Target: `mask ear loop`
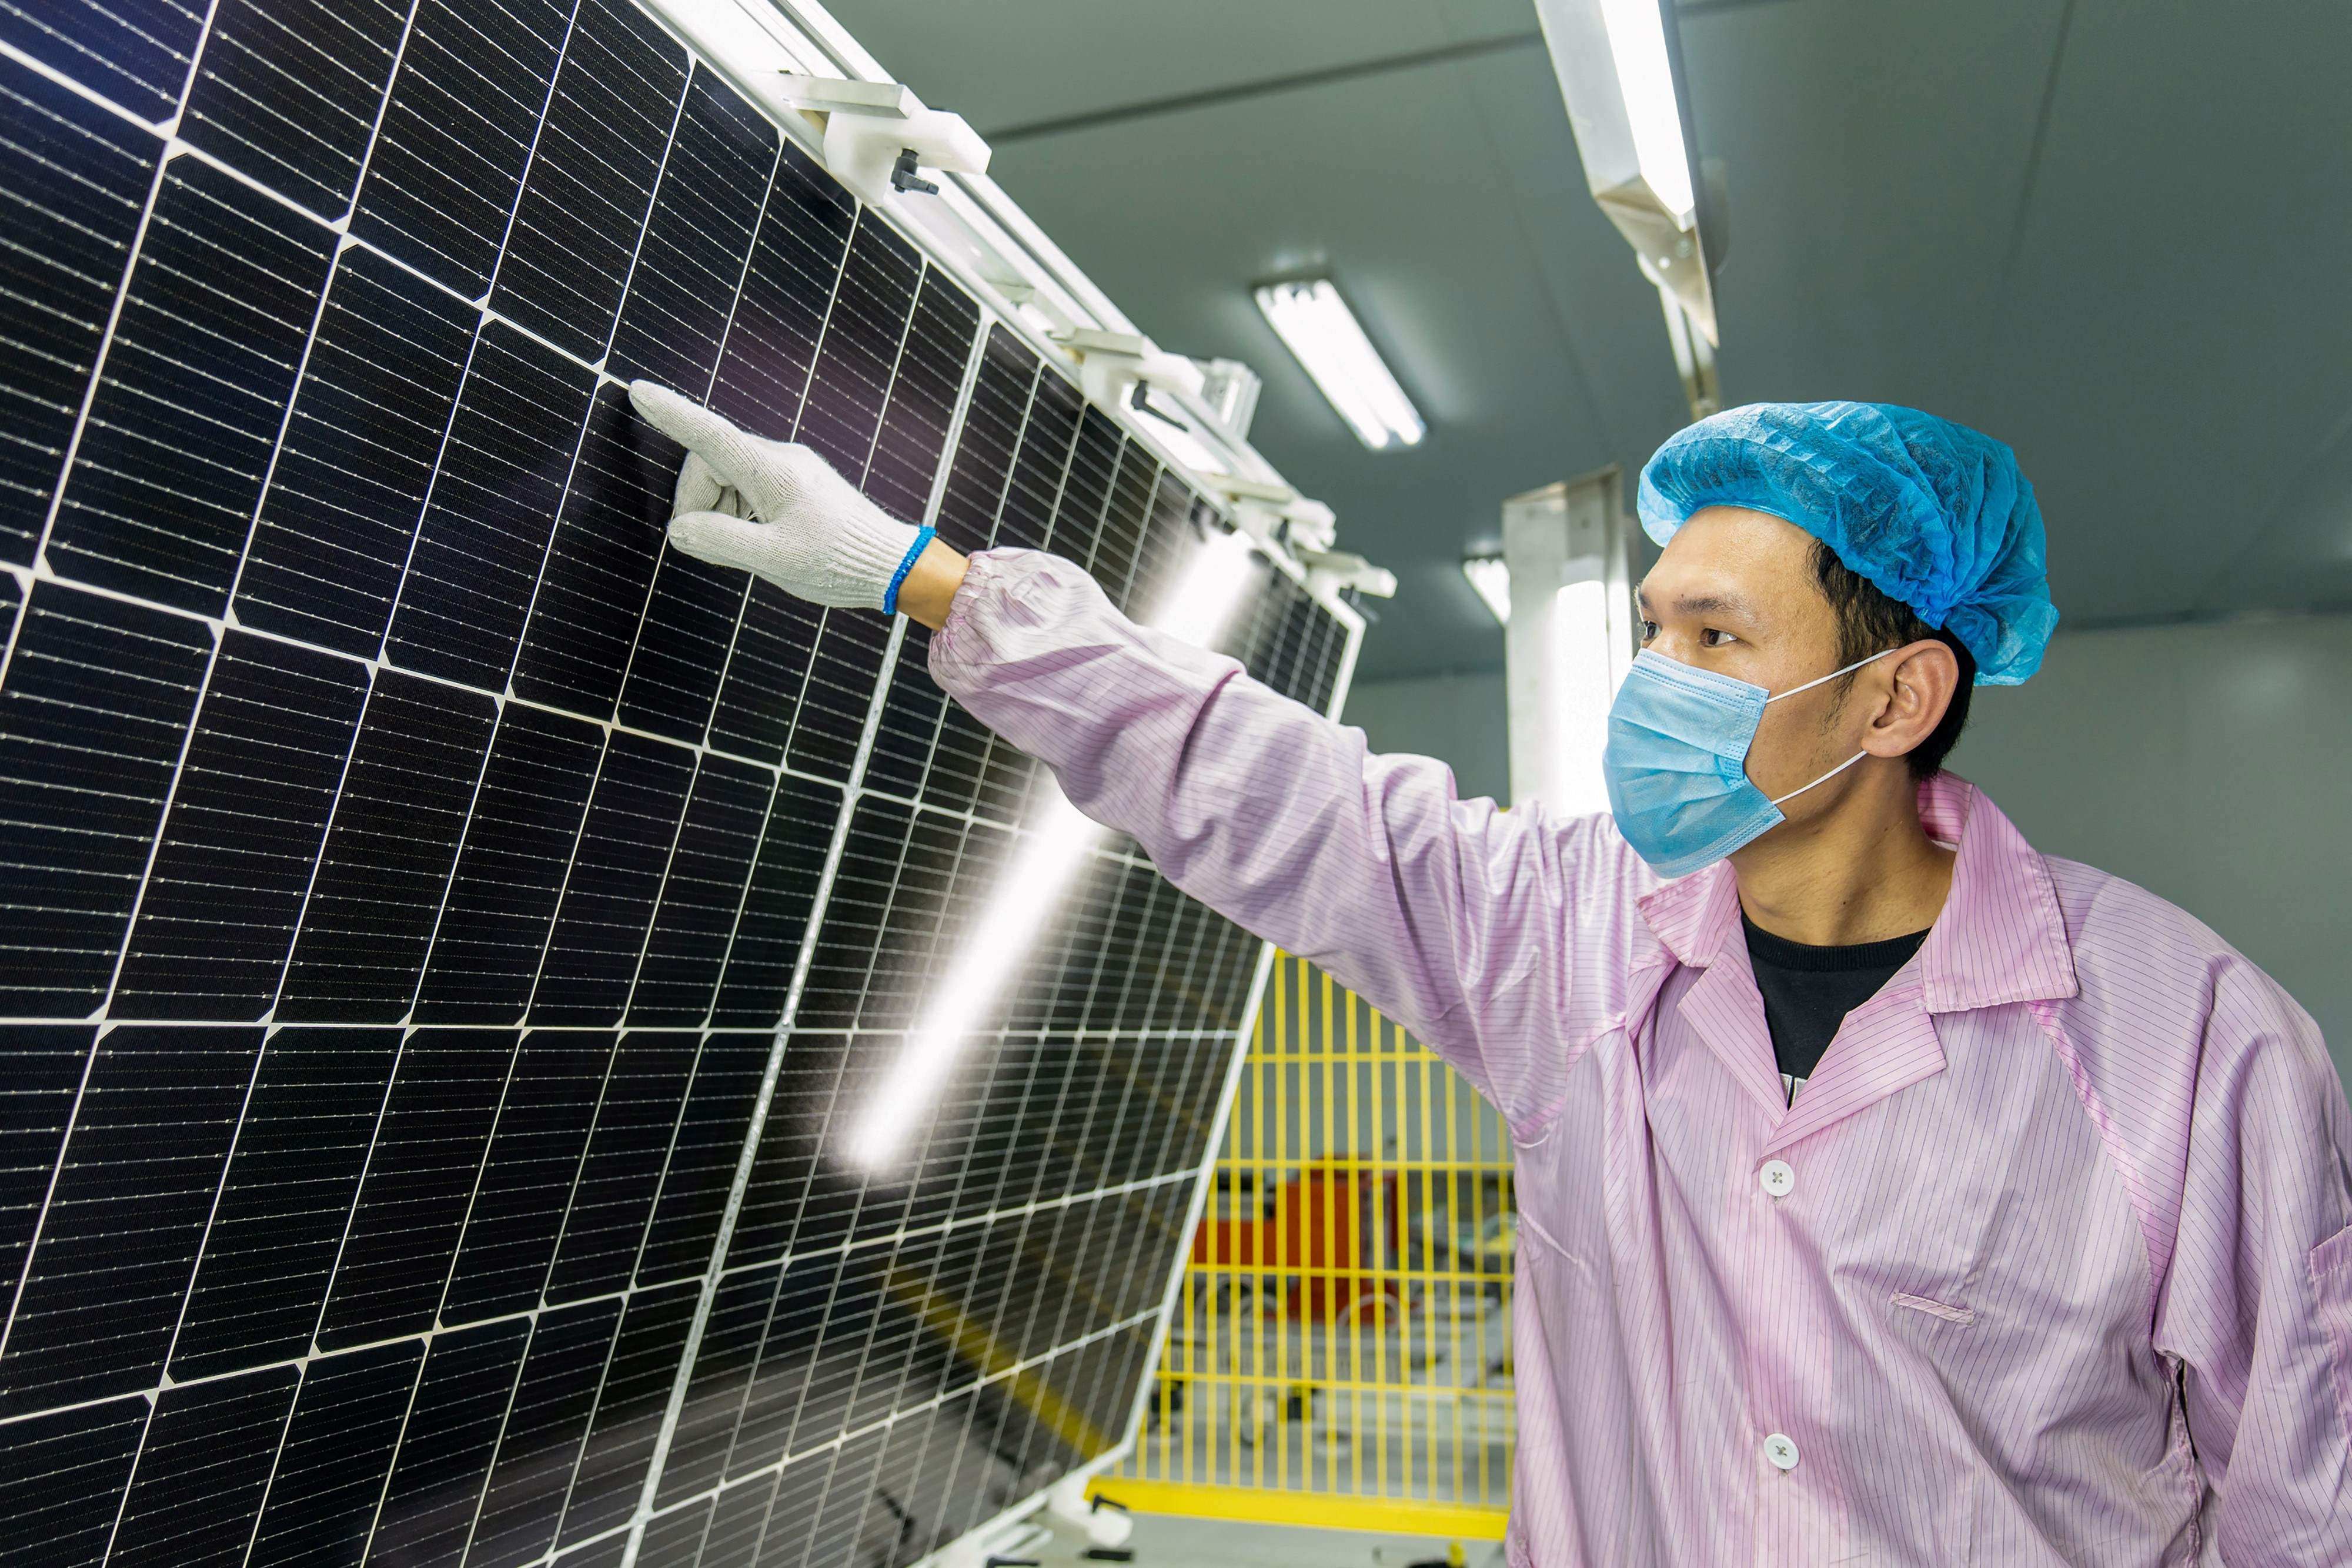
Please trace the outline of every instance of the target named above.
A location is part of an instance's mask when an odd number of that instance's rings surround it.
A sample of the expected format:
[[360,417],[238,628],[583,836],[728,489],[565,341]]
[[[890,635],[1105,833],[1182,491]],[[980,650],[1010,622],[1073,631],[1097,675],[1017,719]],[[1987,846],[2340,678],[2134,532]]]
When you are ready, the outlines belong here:
[[1802,794],[1832,778],[1861,760],[1869,754],[1865,751],[1856,754],[1814,780],[1786,795],[1771,800],[1769,803],[1776,808],[1785,801]]
[[[1766,706],[1785,696],[1796,695],[1901,650],[1897,648],[1882,651],[1788,691],[1767,698]],[[1804,793],[1841,773],[1870,754],[1865,751],[1859,752],[1811,782],[1769,802],[1776,809],[1783,802]]]
[[1767,706],[1788,696],[1797,695],[1901,650],[1897,648],[1891,648],[1865,657],[1832,672],[1784,692],[1769,696],[1766,700]]

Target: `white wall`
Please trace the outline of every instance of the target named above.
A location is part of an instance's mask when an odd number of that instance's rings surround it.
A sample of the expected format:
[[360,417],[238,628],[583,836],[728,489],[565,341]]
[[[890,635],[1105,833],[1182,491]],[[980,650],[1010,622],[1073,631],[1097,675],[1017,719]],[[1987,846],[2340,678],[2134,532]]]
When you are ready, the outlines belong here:
[[[1951,767],[1985,789],[2040,850],[2101,866],[2185,907],[2277,978],[2317,1019],[2347,1080],[2352,1080],[2352,615],[2059,634],[2034,678],[2017,688],[1979,688]],[[1378,748],[1433,754],[1454,765],[1465,795],[1507,794],[1507,759],[1501,674],[1366,684],[1352,693],[1346,712]]]
[[2279,980],[2321,1024],[2340,1069],[2352,1080],[2352,615],[2060,634],[2035,677],[2017,688],[1980,688],[1951,767],[1986,789],[2038,849],[2096,865],[2146,887],[2189,911]]
[[1358,684],[1351,688],[1343,709],[1345,722],[1363,728],[1374,751],[1413,753],[1435,757],[1453,767],[1462,797],[1508,800],[1508,747],[1504,676],[1496,672]]

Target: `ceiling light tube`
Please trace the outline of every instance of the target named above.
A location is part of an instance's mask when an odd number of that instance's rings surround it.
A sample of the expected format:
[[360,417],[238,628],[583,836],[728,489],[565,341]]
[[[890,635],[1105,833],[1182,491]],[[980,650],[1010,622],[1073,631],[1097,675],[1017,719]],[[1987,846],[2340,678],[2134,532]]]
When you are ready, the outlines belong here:
[[1601,8],[1640,172],[1651,190],[1684,227],[1688,227],[1696,212],[1695,193],[1659,0],[1601,0]]
[[1255,290],[1255,300],[1271,326],[1362,444],[1375,451],[1418,444],[1426,431],[1423,421],[1329,279],[1310,279],[1263,285]]
[[1675,0],[1533,0],[1592,198],[1635,251],[1642,274],[1674,296],[1696,333],[1712,345],[1719,342],[1712,283],[1725,244],[1719,169],[1709,172],[1696,162],[1687,81],[1682,64]]

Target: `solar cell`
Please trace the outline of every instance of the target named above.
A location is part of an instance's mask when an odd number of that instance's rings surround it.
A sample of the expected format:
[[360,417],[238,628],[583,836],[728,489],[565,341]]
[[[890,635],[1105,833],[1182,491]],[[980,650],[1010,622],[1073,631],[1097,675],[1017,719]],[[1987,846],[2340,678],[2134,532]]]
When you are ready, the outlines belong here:
[[471,355],[478,318],[467,306],[375,251],[353,246],[340,256],[236,587],[233,602],[240,623],[365,658],[378,653],[450,423],[452,404]]
[[513,704],[505,707],[477,789],[449,889],[442,906],[412,1016],[420,1020],[500,1022],[518,1021],[525,1012],[588,800],[604,737],[586,722]]
[[572,0],[500,0],[493,5],[468,0],[419,0],[402,47],[400,62],[369,152],[350,231],[472,300],[488,290],[542,120],[572,15]]
[[579,443],[595,380],[593,373],[494,319],[477,339],[416,538],[408,558],[385,644],[386,658],[406,669],[496,692],[506,685]]
[[498,704],[489,695],[384,670],[374,681],[342,779],[274,1013],[282,1020],[397,1023],[408,1014],[498,718]]
[[331,4],[325,0],[219,0],[182,112],[180,134],[330,220],[347,214],[407,22],[409,7],[376,0]]
[[280,1438],[250,1547],[249,1563],[274,1568],[362,1561],[376,1521],[384,1487],[405,1425],[426,1347],[421,1339],[407,1339],[314,1359],[300,1368],[301,1383],[290,1418]]
[[652,19],[623,0],[580,0],[496,273],[489,301],[493,309],[588,361],[600,358],[616,318],[687,81],[688,58]]
[[573,1301],[625,1289],[635,1272],[698,1055],[700,1037],[690,1031],[637,1030],[623,1036],[610,1059],[589,1142],[570,1194],[555,1262],[543,1294],[551,1301]]
[[[21,1415],[72,1402],[155,1386],[173,1340],[182,1301],[224,1171],[260,1043],[259,1030],[126,1025],[105,1034],[95,1047],[14,1306],[0,1364],[0,1416]],[[94,1333],[89,1312],[104,1303],[103,1331]]]
[[172,1350],[170,1372],[181,1383],[298,1357],[309,1350],[382,1115],[401,1042],[396,1029],[303,1026],[279,1031],[271,1038],[248,1094]]
[[467,1568],[517,1568],[541,1556],[552,1543],[620,1320],[621,1302],[609,1299],[541,1312],[507,1415],[464,1563]]
[[122,1507],[124,1491],[150,1414],[141,1403],[118,1401],[66,1408],[0,1426],[0,1503],[19,1540],[39,1542],[52,1562],[76,1563],[101,1563]]
[[134,115],[149,120],[167,119],[179,105],[204,28],[205,6],[183,0],[64,0],[53,5],[27,5],[24,0],[9,0],[0,6],[0,38],[68,76],[87,84]]
[[293,1368],[278,1365],[220,1380],[169,1388],[158,1396],[106,1562],[142,1568],[187,1568],[191,1564],[241,1560],[297,1386]]
[[11,915],[0,936],[0,1008],[20,1017],[82,1018],[103,1000],[211,652],[211,636],[202,623],[54,582],[40,582],[23,603],[0,692],[0,820],[10,824],[14,849],[0,865],[0,900]]
[[332,255],[333,236],[205,162],[183,156],[167,162],[105,351],[73,463],[65,476],[46,553],[58,570],[83,581],[192,611],[217,612],[226,601],[263,485]]
[[634,414],[622,386],[605,383],[594,396],[544,567],[541,573],[512,683],[519,695],[603,719],[612,716],[661,553],[677,458],[676,450]]
[[527,1319],[509,1318],[463,1328],[432,1339],[415,1390],[369,1544],[370,1562],[436,1562],[457,1558],[464,1551],[495,1456],[500,1432],[519,1376],[532,1326]]
[[550,945],[541,956],[529,1018],[535,1024],[616,1024],[627,1003],[695,774],[695,754],[658,741],[615,730],[610,737],[578,843],[569,864]]
[[641,378],[698,391],[708,387],[727,335],[730,308],[742,279],[781,148],[777,131],[755,109],[704,70],[689,81],[633,269],[607,366],[621,381]]
[[611,1041],[598,1031],[538,1030],[524,1037],[504,1088],[488,1152],[470,1199],[446,1291],[436,1312],[443,1321],[461,1322],[529,1311],[538,1305],[546,1289],[566,1211],[586,1148],[612,1054]]
[[707,1018],[734,921],[761,836],[776,780],[769,771],[722,757],[706,757],[687,805],[631,995],[626,1018],[634,1024],[693,1024]]
[[[15,213],[11,245],[0,252],[0,286],[23,305],[0,316],[0,341],[12,363],[0,388],[0,559],[27,563],[47,520],[60,470],[161,156],[157,141],[11,59],[0,58],[0,194]],[[0,5],[0,25],[12,38],[26,29],[14,5]]]
[[[898,1067],[1034,824],[1037,770],[939,695],[921,629],[808,606],[665,548],[678,452],[628,411],[628,377],[674,383],[770,437],[813,444],[879,503],[965,549],[1045,544],[1148,610],[1178,573],[1206,506],[1191,484],[911,241],[625,0],[0,3],[0,196],[20,212],[0,277],[0,810],[13,846],[0,874],[0,1509],[31,1561],[615,1567],[905,1563],[982,1521],[1127,1433],[1261,948],[1180,894],[1116,837],[1095,845],[930,1088],[909,1090]],[[1349,643],[1348,622],[1265,569],[1226,644],[1255,674],[1326,707]],[[900,1157],[871,1169],[843,1155],[844,1130],[881,1096],[905,1112]]]
[[14,1301],[70,1119],[95,1032],[89,1025],[0,1024],[0,1048],[7,1063],[8,1115],[0,1124],[0,1300]]
[[193,728],[109,1007],[110,1017],[258,1020],[272,1004],[368,691],[365,668],[315,650],[233,631],[226,633]]
[[336,1260],[331,1285],[315,1337],[322,1348],[344,1348],[401,1334],[422,1333],[436,1322],[498,1114],[516,1040],[511,1031],[469,1029],[416,1030],[404,1040],[354,1207]]
[[771,1038],[766,1032],[713,1032],[705,1039],[662,1175],[660,1190],[635,1277],[639,1286],[698,1275],[707,1269],[768,1058]]

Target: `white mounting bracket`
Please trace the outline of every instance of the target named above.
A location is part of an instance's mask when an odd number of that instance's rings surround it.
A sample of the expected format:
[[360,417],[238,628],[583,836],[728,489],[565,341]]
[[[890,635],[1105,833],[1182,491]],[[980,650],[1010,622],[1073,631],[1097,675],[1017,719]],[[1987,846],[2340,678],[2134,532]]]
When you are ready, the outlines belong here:
[[1271,549],[1287,548],[1305,563],[1306,552],[1329,551],[1336,539],[1336,516],[1328,505],[1301,496],[1288,485],[1229,475],[1204,476],[1230,502],[1237,528]]
[[921,168],[977,175],[985,172],[991,156],[988,146],[958,114],[923,108],[911,91],[901,84],[803,76],[788,72],[779,74],[782,95],[797,109],[824,116],[824,154],[827,169],[868,204],[885,205],[893,191],[937,192],[937,185],[918,176]]
[[1233,502],[1255,501],[1278,507],[1300,499],[1294,487],[1278,481],[1265,481],[1231,474],[1219,474],[1205,476],[1207,483]]
[[1091,1546],[1112,1548],[1123,1546],[1132,1534],[1132,1521],[1123,1506],[1086,1495],[1095,1478],[1084,1473],[1066,1477],[1047,1493],[1047,1511],[1055,1519],[1084,1531]]
[[1081,381],[1087,396],[1102,406],[1118,407],[1137,383],[1184,395],[1199,396],[1204,382],[1200,366],[1188,358],[1160,350],[1150,340],[1138,334],[1084,328],[1055,335],[1055,339],[1080,358]]
[[1394,597],[1398,584],[1393,572],[1372,565],[1360,554],[1325,549],[1300,549],[1297,558],[1307,570],[1310,587],[1326,584],[1334,591],[1351,590],[1369,596],[1386,599]]

